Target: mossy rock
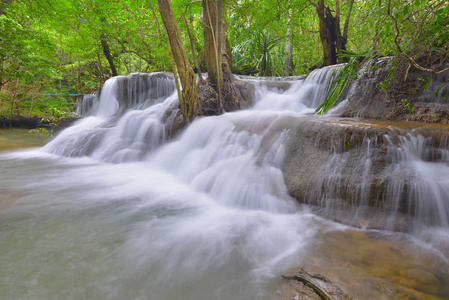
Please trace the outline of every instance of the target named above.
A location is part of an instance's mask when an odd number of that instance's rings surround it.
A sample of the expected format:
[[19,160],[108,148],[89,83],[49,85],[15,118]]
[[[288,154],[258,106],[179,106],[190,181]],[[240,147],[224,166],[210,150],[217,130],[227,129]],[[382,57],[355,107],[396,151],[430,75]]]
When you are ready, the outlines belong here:
[[248,64],[241,66],[237,67],[233,66],[231,69],[232,73],[240,75],[252,75],[258,73],[259,71],[256,67],[250,64]]

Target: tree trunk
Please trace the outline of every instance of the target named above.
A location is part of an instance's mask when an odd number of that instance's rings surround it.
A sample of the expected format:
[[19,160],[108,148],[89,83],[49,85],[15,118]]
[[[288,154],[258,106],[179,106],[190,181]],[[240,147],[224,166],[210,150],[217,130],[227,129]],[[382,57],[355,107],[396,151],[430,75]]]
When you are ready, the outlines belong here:
[[336,0],[336,7],[335,18],[332,14],[332,12],[329,6],[325,5],[324,0],[319,0],[318,4],[310,0],[308,0],[316,9],[319,21],[319,29],[320,37],[323,48],[323,65],[325,66],[335,64],[338,62],[343,62],[347,59],[337,59],[337,54],[342,50],[346,50],[349,21],[354,0],[350,0],[349,5],[348,13],[345,21],[343,35],[341,34],[340,19],[340,4],[339,0]]
[[336,44],[337,40],[336,35],[336,24],[335,19],[332,15],[330,8],[324,4],[324,0],[320,0],[317,4],[311,2],[315,7],[318,15],[319,21],[319,28],[320,38],[322,43],[323,49],[323,65],[326,66],[338,63],[337,62],[337,57]]
[[217,63],[217,50],[218,52],[217,43],[218,43],[216,35],[217,29],[217,8],[215,0],[202,0],[203,14],[203,24],[204,46],[205,55],[209,81],[214,88],[217,88],[218,84],[219,74]]
[[[348,31],[350,18],[352,9],[354,2],[354,0],[350,0],[349,7],[347,15],[345,22],[343,31],[342,42],[344,46],[344,50],[346,50],[346,46],[348,38]],[[350,60],[346,59],[346,62]]]
[[112,57],[108,43],[107,43],[105,34],[102,34],[101,37],[101,43],[103,50],[103,52],[109,63],[111,69],[112,75],[113,76],[118,76],[118,74],[116,68],[114,64],[113,57]]
[[230,55],[227,54],[226,35],[226,19],[224,15],[225,6],[221,0],[217,7],[217,0],[202,0],[203,10],[204,42],[204,47],[210,84],[217,90],[219,96],[218,107],[218,112],[231,111],[239,108],[242,97],[240,92],[235,85],[233,76],[231,72],[230,63]]
[[219,114],[224,112],[222,99],[223,83],[222,55],[222,53],[226,53],[226,46],[224,42],[223,25],[223,0],[217,0],[217,41],[218,39],[217,46],[217,59],[218,79],[217,84],[218,90],[217,88],[218,96],[218,102]]
[[[184,119],[187,123],[191,117],[197,115],[199,112],[199,104],[196,86],[196,76],[188,60],[186,53],[174,16],[170,0],[158,0],[159,9],[164,26],[170,52],[172,56],[173,60],[176,65],[177,71],[182,87],[182,91],[178,90],[178,94]],[[176,79],[176,70],[174,68],[173,70]]]
[[323,49],[323,64],[324,66],[331,65],[332,63],[332,48],[333,46],[331,40],[331,34],[326,23],[325,12],[324,0],[320,0],[316,8],[319,20],[319,29],[320,37]]

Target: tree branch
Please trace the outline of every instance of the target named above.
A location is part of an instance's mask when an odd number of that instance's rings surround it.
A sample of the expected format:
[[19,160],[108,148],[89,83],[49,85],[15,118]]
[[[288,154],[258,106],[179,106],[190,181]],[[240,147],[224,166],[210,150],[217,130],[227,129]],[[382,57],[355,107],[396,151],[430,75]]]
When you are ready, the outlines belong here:
[[198,1],[193,1],[187,4],[185,10],[184,9],[184,14],[188,12],[187,11],[190,5],[197,3],[202,3],[202,0],[196,0]]
[[387,13],[382,12],[381,5],[381,1],[383,0],[379,0],[379,6],[380,12],[386,16],[388,16],[393,22],[395,27],[396,33],[394,40],[397,49],[401,55],[405,58],[414,66],[418,69],[422,71],[431,73],[435,75],[438,75],[443,73],[447,71],[449,71],[449,67],[444,69],[439,71],[435,71],[431,69],[423,67],[417,63],[414,59],[404,52],[401,47],[398,40],[400,33],[397,20],[391,13],[390,10],[391,4],[391,0],[389,0]]
[[312,1],[313,0],[309,0],[307,1],[317,9],[319,8],[318,4]]
[[[198,85],[201,85],[204,81],[200,68],[197,61],[196,56],[195,50],[194,43],[190,29],[188,25],[188,23],[184,13],[181,12],[182,17],[183,17],[188,35],[190,41],[191,49],[195,67],[197,70],[199,78]],[[198,1],[196,2],[200,2],[202,1]]]
[[349,7],[347,15],[344,26],[343,35],[344,42],[345,41],[347,41],[348,32],[350,17],[352,9],[354,2],[354,0],[350,0]]

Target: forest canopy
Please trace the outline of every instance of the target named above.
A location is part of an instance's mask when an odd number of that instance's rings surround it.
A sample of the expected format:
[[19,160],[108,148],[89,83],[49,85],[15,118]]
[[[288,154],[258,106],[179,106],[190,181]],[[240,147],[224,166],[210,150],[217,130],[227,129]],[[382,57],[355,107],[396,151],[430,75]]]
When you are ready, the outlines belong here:
[[[70,109],[76,96],[100,90],[105,81],[113,76],[140,72],[173,71],[157,0],[74,1],[70,0],[2,0],[0,7],[0,115],[45,115],[50,107],[61,109]],[[373,56],[399,55],[401,51],[414,59],[430,53],[449,53],[449,6],[446,1],[356,0],[228,0],[223,2],[223,20],[226,31],[225,48],[233,72],[247,71],[259,76],[277,76],[307,74],[311,68],[343,62],[348,55]],[[172,0],[171,4],[188,59],[193,67],[193,50],[201,70],[206,71],[206,61],[203,31],[204,24],[201,1]]]

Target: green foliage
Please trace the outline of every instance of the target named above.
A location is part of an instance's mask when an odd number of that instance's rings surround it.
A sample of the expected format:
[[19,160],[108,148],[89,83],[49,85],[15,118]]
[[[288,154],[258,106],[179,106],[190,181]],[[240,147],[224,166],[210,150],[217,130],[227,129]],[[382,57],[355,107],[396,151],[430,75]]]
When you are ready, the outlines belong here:
[[46,124],[49,126],[47,127],[41,127],[30,130],[29,133],[44,133],[47,135],[53,135],[58,124],[61,120],[68,117],[70,115],[67,112],[54,107],[51,107],[49,110],[52,116],[50,117],[43,118],[41,119],[41,123]]
[[[135,72],[169,71],[170,63],[164,33],[156,1],[102,0],[25,0],[14,1],[4,7],[4,14],[0,14],[0,114],[46,115],[50,106],[69,112],[74,106],[67,97],[51,97],[47,94],[66,95],[70,93],[82,94],[101,89],[104,83],[111,75],[109,64],[103,52],[100,41],[103,37],[108,43],[118,74],[123,75]],[[245,0],[247,1],[226,1],[227,21],[227,39],[232,52],[233,64],[237,69],[253,66],[264,76],[284,76],[287,40],[292,44],[293,74],[306,74],[310,67],[322,65],[322,47],[319,34],[318,18],[315,7],[307,0]],[[448,56],[449,45],[449,5],[443,1],[412,0],[407,2],[397,0],[357,1],[352,9],[348,35],[347,48],[356,53],[366,53],[372,57],[399,54],[394,42],[396,36],[402,48],[416,57],[430,52]],[[201,3],[188,0],[173,0],[174,11],[185,44],[189,43],[186,28],[181,18],[181,11],[185,14],[194,37],[194,46],[199,62],[203,61],[203,24],[201,18]],[[331,99],[336,100],[351,77],[349,65],[339,73],[326,105],[331,105]],[[349,1],[340,1],[341,20],[340,25],[342,29],[349,7]],[[393,73],[389,71],[386,79],[378,87],[384,90],[389,89]],[[389,10],[397,20],[399,36],[394,23],[385,13]],[[334,13],[337,5],[334,0],[324,0]]]
[[415,109],[416,111],[416,106],[412,105],[407,99],[402,99],[401,101],[404,105],[403,109],[407,111],[408,111],[410,117],[411,115],[412,117],[412,113]]
[[390,62],[387,68],[387,74],[383,80],[378,84],[377,83],[376,87],[385,92],[386,91],[390,88],[393,81],[394,75],[394,70],[395,70],[397,66],[397,62],[398,61],[394,60]]
[[280,38],[276,37],[273,33],[264,30],[253,32],[252,37],[237,44],[232,49],[232,54],[235,66],[240,66],[251,65],[256,67],[259,71],[259,75],[264,76],[276,76],[283,71],[283,59],[285,59],[285,54],[278,49],[281,44]]
[[344,52],[340,56],[350,58],[349,62],[345,64],[343,68],[339,69],[335,69],[333,75],[335,78],[332,83],[327,94],[324,102],[315,110],[315,114],[322,115],[328,112],[336,103],[339,99],[347,85],[350,80],[357,80],[357,73],[360,65],[359,58],[364,57],[366,53],[359,54],[350,52]]

